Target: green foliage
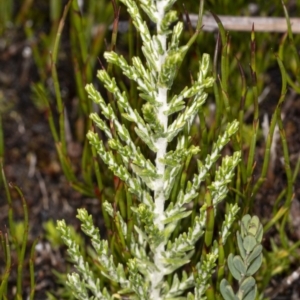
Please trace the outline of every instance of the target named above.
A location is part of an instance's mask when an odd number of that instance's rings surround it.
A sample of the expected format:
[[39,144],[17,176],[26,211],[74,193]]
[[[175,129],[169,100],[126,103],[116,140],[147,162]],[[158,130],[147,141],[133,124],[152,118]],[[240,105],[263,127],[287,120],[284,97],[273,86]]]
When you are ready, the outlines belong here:
[[[0,295],[0,299],[7,299],[11,294],[11,292],[8,285],[11,273],[14,268],[14,261],[12,261],[12,250],[15,250],[17,255],[16,271],[17,275],[16,284],[16,299],[22,299],[23,289],[24,288],[23,278],[25,270],[24,269],[25,253],[28,240],[28,234],[29,226],[27,205],[21,190],[16,186],[10,184],[10,188],[15,189],[22,201],[24,216],[24,222],[16,222],[13,217],[12,202],[11,195],[1,161],[1,177],[4,187],[9,208],[8,212],[9,222],[9,234],[0,231],[0,246],[1,260],[3,259],[5,266],[3,274],[1,274]],[[34,251],[37,241],[37,240],[32,243],[31,249],[29,266],[30,282],[30,290],[29,299],[34,300],[35,289],[34,268],[33,257],[34,259]]]
[[225,300],[239,300],[243,299],[252,300],[256,299],[257,293],[257,287],[253,276],[258,270],[261,267],[263,254],[262,253],[263,248],[261,244],[263,233],[263,228],[257,216],[245,215],[241,221],[241,232],[237,232],[237,241],[240,254],[235,256],[231,253],[228,257],[228,266],[231,274],[238,281],[239,289],[235,295],[229,283],[226,279],[222,279],[220,286],[221,293]]
[[12,22],[13,3],[12,1],[8,0],[9,1],[1,0],[0,3],[0,34],[4,34],[3,33],[6,27],[10,25],[9,23]]
[[[48,35],[43,35],[42,40],[39,36],[41,46],[33,45],[33,56],[39,72],[40,80],[32,85],[33,96],[36,106],[43,112],[47,112],[47,116],[50,128],[55,144],[61,166],[65,176],[71,186],[82,194],[87,196],[94,197],[95,193],[93,183],[93,176],[96,174],[99,190],[103,188],[101,175],[99,172],[99,166],[97,161],[92,159],[93,155],[84,134],[80,134],[78,129],[73,139],[83,144],[83,152],[80,163],[82,170],[82,176],[78,178],[71,158],[68,152],[68,146],[70,142],[67,137],[66,124],[69,124],[70,120],[65,107],[65,98],[62,94],[57,66],[59,62],[59,51],[64,27],[69,18],[71,26],[68,35],[71,51],[70,56],[73,68],[75,90],[79,101],[76,113],[77,117],[77,124],[81,125],[83,131],[91,127],[91,121],[87,116],[92,112],[91,103],[87,98],[87,95],[84,90],[86,83],[91,82],[99,51],[101,51],[104,45],[105,34],[107,29],[107,23],[111,21],[111,14],[112,6],[107,4],[107,0],[96,0],[88,1],[83,11],[77,1],[69,0],[64,8],[62,1],[50,1],[49,13],[51,21],[51,29]],[[37,38],[30,22],[26,23],[25,32],[29,39]],[[53,89],[54,91],[56,109],[53,109],[53,100],[51,96]],[[56,113],[60,116],[57,124],[55,118]],[[51,76],[53,84],[49,84],[49,76]],[[96,25],[99,23],[103,25]]]

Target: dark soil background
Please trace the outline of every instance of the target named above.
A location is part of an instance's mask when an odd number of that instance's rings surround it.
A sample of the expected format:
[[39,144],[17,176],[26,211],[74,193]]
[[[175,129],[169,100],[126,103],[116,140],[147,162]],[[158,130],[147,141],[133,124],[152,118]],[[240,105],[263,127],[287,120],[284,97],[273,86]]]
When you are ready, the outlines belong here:
[[[22,191],[27,202],[30,220],[29,227],[29,238],[28,253],[35,238],[40,237],[36,250],[35,265],[36,292],[34,298],[39,300],[46,299],[46,291],[57,291],[59,286],[52,271],[64,272],[66,269],[65,248],[52,248],[49,243],[44,237],[45,231],[42,224],[49,219],[56,221],[62,219],[78,228],[79,225],[75,218],[77,208],[86,207],[95,216],[99,215],[100,207],[97,199],[86,198],[72,189],[67,182],[62,172],[56,152],[53,139],[48,125],[46,112],[38,109],[33,102],[31,88],[31,83],[38,80],[38,73],[32,57],[29,52],[29,42],[24,35],[22,28],[8,30],[0,40],[0,93],[5,152],[4,159],[4,170],[8,181],[19,187]],[[269,171],[269,180],[265,183],[256,200],[256,214],[263,220],[267,220],[270,215],[274,201],[285,185],[286,181],[284,169],[282,162],[282,148],[278,142],[277,157],[273,170]],[[292,167],[294,167],[300,154],[300,97],[290,90],[283,108],[285,129],[289,148]],[[261,122],[264,114],[272,115],[276,102],[280,95],[280,72],[276,69],[272,69],[265,77],[265,86],[270,88],[270,92],[261,106]],[[73,78],[67,75],[73,72],[66,55],[60,63],[61,85],[67,94],[66,101],[70,118],[72,118],[72,110],[76,109],[75,95]],[[284,285],[283,277],[274,279],[268,291],[269,295],[274,295],[273,299],[300,299],[300,279],[295,280],[291,286]],[[289,233],[290,241],[298,241],[300,237],[300,176],[298,175],[294,188],[294,196]],[[8,208],[6,197],[2,186],[0,192],[0,230],[6,233]],[[14,216],[16,220],[23,220],[23,212],[21,200],[15,190],[11,188]],[[15,290],[17,257],[13,254],[13,267],[9,285],[10,289],[9,294],[11,298]],[[24,268],[24,300],[28,296],[29,288],[28,254]],[[259,162],[264,152],[264,142],[259,142],[257,149],[257,161]],[[265,236],[265,245],[267,248],[270,237],[276,238],[276,231],[272,230]],[[61,46],[62,51],[68,51],[69,45],[63,42]],[[74,155],[74,162],[81,154],[80,149]],[[2,273],[3,261],[0,256],[0,270]],[[293,269],[286,277],[299,268],[296,264]],[[257,169],[261,167],[258,162]]]
[[[63,174],[56,151],[54,142],[47,119],[47,111],[40,110],[34,103],[34,99],[31,87],[33,82],[39,81],[38,71],[33,59],[29,41],[24,34],[23,28],[13,28],[6,31],[0,39],[0,101],[4,138],[4,171],[8,182],[19,187],[23,193],[27,203],[29,215],[29,241],[27,249],[23,275],[23,300],[28,297],[30,290],[29,257],[31,246],[35,239],[39,239],[36,249],[35,264],[35,274],[36,286],[34,299],[41,300],[46,298],[46,292],[56,293],[60,287],[52,270],[65,273],[67,266],[65,248],[53,248],[45,238],[44,223],[49,220],[53,220],[55,225],[57,220],[65,219],[67,223],[79,230],[79,223],[75,217],[78,207],[85,207],[96,216],[100,209],[99,200],[85,197],[72,189]],[[58,69],[61,87],[64,92],[64,98],[70,123],[75,119],[72,113],[77,110],[75,95],[75,83],[73,75],[73,67],[67,55],[63,54],[60,58],[60,63]],[[0,230],[4,235],[8,230],[8,206],[3,184],[1,184],[0,195]],[[24,216],[22,202],[15,189],[11,187],[10,192],[12,197],[14,218],[17,221],[24,221]],[[9,281],[8,299],[12,299],[16,291],[16,280],[17,258],[16,253],[12,250],[12,269]],[[79,158],[82,153],[80,144],[75,141],[68,148],[75,167],[79,169]],[[66,42],[61,43],[62,54],[69,52],[70,45]],[[0,255],[0,273],[3,274],[4,267],[1,250]],[[40,27],[41,31],[48,31],[47,27]],[[99,226],[103,220],[96,220]],[[49,81],[52,75],[49,70]],[[48,8],[41,5],[40,9]],[[53,86],[50,81],[49,86]]]

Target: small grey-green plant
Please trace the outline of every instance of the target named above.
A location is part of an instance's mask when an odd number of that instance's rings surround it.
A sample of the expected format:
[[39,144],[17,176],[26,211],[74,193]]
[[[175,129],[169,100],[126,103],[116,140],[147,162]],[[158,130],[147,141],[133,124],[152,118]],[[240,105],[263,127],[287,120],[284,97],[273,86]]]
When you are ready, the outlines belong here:
[[220,287],[222,295],[225,300],[254,300],[257,293],[257,288],[255,280],[252,276],[258,271],[262,263],[262,252],[263,248],[261,244],[263,233],[263,228],[257,216],[245,215],[242,219],[241,224],[241,232],[237,232],[237,242],[240,255],[229,254],[228,259],[228,266],[231,274],[238,282],[239,288],[236,294],[234,292],[228,281],[226,279],[222,279]]
[[[185,162],[198,155],[200,148],[191,144],[190,130],[198,113],[207,98],[207,89],[213,85],[213,79],[209,74],[209,55],[203,54],[197,75],[190,87],[186,87],[177,95],[172,95],[172,87],[179,68],[193,40],[182,47],[179,42],[183,27],[182,22],[177,22],[177,16],[172,7],[176,0],[139,0],[140,7],[156,26],[156,34],[152,35],[134,0],[121,0],[126,6],[136,28],[141,36],[144,59],[133,57],[131,63],[115,52],[107,52],[103,55],[108,62],[120,68],[125,76],[136,83],[140,98],[145,102],[139,111],[133,108],[128,94],[120,89],[118,84],[105,69],[98,72],[98,77],[104,86],[113,96],[117,104],[119,112],[114,109],[91,84],[85,86],[89,96],[99,107],[101,115],[93,112],[90,116],[94,123],[106,136],[108,143],[104,142],[94,130],[86,134],[90,142],[100,157],[117,178],[124,182],[135,200],[129,209],[133,212],[134,231],[130,230],[126,221],[118,209],[109,202],[105,202],[103,206],[106,212],[115,222],[118,229],[122,252],[129,254],[130,258],[123,261],[114,255],[108,241],[101,239],[98,228],[93,225],[92,218],[85,209],[79,209],[77,216],[81,222],[83,232],[90,237],[102,275],[107,278],[104,286],[92,267],[84,259],[76,242],[71,238],[70,231],[63,220],[58,222],[58,227],[77,272],[68,275],[68,284],[77,299],[202,299],[213,284],[211,278],[216,268],[217,260],[230,233],[230,229],[239,209],[237,204],[229,204],[217,241],[213,239],[214,223],[219,204],[228,195],[228,187],[241,156],[239,151],[223,158],[221,163],[211,178],[212,169],[221,155],[221,151],[238,129],[238,121],[229,123],[213,145],[211,153],[203,161],[197,160],[197,170],[185,184],[181,185],[179,191],[171,201],[172,192],[176,188]],[[154,153],[155,158],[148,157],[134,142],[138,138]],[[124,119],[134,124],[134,133],[125,125]],[[191,221],[188,229],[180,224],[189,217]],[[205,245],[198,254],[196,244],[201,240]],[[206,186],[206,196],[199,192],[201,185]],[[193,210],[200,205],[195,216],[191,217]]]

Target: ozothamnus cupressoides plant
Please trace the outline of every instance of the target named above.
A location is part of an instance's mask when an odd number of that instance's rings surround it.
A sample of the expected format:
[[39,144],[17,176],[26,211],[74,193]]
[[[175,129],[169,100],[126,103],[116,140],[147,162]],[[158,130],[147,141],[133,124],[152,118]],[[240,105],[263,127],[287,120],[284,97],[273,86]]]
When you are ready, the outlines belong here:
[[[142,18],[135,1],[131,0],[120,0],[126,5],[143,44],[142,49],[145,63],[138,57],[132,58],[131,64],[115,52],[107,52],[103,55],[108,62],[121,68],[124,75],[137,84],[140,98],[145,101],[140,112],[132,108],[127,93],[120,90],[116,81],[104,70],[98,71],[98,77],[108,91],[113,95],[124,118],[135,124],[135,133],[156,156],[152,161],[146,157],[133,141],[132,135],[118,117],[111,105],[107,103],[91,84],[85,86],[89,96],[100,107],[101,115],[94,113],[90,116],[96,126],[106,134],[108,148],[95,132],[90,131],[87,136],[91,144],[104,162],[115,175],[127,185],[129,192],[138,200],[138,205],[130,208],[134,212],[135,226],[128,240],[128,227],[120,212],[115,212],[110,202],[105,202],[105,208],[108,214],[120,223],[122,234],[130,243],[124,251],[130,253],[131,257],[126,263],[119,263],[111,254],[107,241],[100,239],[99,229],[94,227],[91,216],[83,209],[78,210],[78,217],[82,223],[82,231],[90,237],[103,274],[113,283],[102,288],[99,280],[80,254],[79,247],[70,237],[70,232],[64,221],[58,221],[58,228],[69,250],[68,250],[78,272],[68,276],[68,283],[77,299],[116,299],[126,295],[124,299],[202,299],[210,285],[211,276],[215,269],[219,253],[220,245],[224,245],[238,210],[238,205],[230,205],[222,225],[218,242],[213,240],[213,228],[208,229],[219,204],[228,194],[228,185],[234,174],[234,170],[240,160],[240,153],[236,152],[230,157],[224,157],[214,176],[212,183],[207,188],[205,199],[199,200],[199,188],[220,156],[221,151],[238,129],[238,123],[235,121],[227,125],[212,147],[212,152],[203,161],[197,160],[197,171],[180,191],[174,201],[170,201],[170,196],[186,158],[197,155],[201,149],[195,145],[191,145],[191,140],[188,134],[196,116],[207,98],[206,89],[212,86],[213,78],[209,76],[209,56],[205,53],[199,63],[199,72],[190,87],[186,87],[177,95],[172,95],[171,89],[179,67],[189,47],[179,45],[180,36],[183,30],[183,25],[180,21],[171,27],[177,21],[176,12],[171,9],[176,0],[139,0],[140,7],[156,25],[156,35],[151,35],[146,23]],[[198,214],[186,232],[178,233],[177,238],[171,238],[174,231],[183,219],[189,216],[195,203],[202,204]],[[196,251],[195,244],[202,238],[209,251],[203,252],[198,263],[184,271],[182,267],[188,264]],[[113,153],[117,153],[122,158],[120,163]],[[190,99],[189,104],[184,99]]]

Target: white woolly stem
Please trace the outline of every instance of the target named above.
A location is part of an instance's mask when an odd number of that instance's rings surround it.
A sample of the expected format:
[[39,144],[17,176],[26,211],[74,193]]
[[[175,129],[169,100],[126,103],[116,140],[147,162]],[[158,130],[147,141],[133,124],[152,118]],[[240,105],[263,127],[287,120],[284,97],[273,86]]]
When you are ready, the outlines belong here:
[[[155,205],[154,211],[155,217],[154,222],[160,231],[164,230],[163,217],[164,215],[165,197],[163,188],[164,182],[165,164],[160,161],[165,157],[168,143],[166,138],[161,137],[156,140],[156,148],[158,149],[155,162],[157,173],[161,177],[156,180],[154,193]],[[156,271],[151,274],[151,292],[150,299],[161,300],[159,285],[162,281],[165,274],[164,266],[162,260],[163,256],[162,255],[165,250],[164,242],[162,243],[155,249],[154,258],[154,264],[157,268]],[[163,54],[159,56],[158,65],[158,70],[160,71],[166,56],[166,44],[167,38],[165,34],[161,34],[161,25],[165,12],[165,8],[167,1],[157,1],[157,28],[158,38],[164,50]],[[164,113],[167,109],[167,88],[163,87],[158,87],[158,96],[157,100],[160,104],[157,114],[159,120],[163,126],[165,132],[168,126],[168,117]],[[158,48],[154,50],[158,52]]]

